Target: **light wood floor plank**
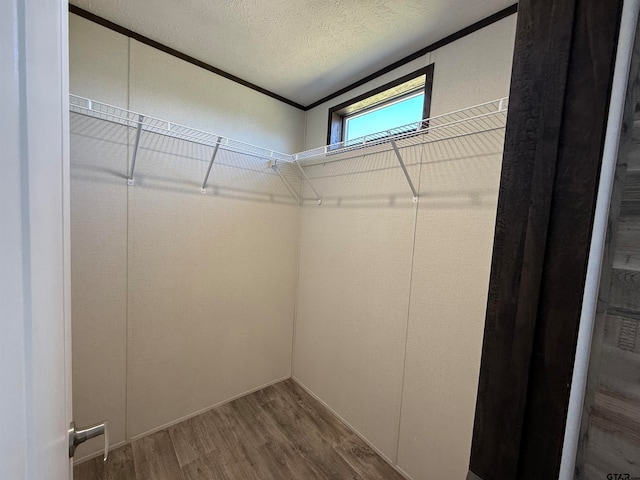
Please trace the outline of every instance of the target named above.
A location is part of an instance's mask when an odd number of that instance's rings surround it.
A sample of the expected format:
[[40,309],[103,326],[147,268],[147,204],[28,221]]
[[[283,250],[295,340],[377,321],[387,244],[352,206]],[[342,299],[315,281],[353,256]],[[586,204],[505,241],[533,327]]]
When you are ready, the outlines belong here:
[[254,394],[233,402],[233,406],[242,420],[244,426],[251,435],[261,441],[260,451],[267,460],[267,464],[271,472],[278,478],[296,480],[302,478],[314,478],[314,472],[295,446],[280,429],[270,416],[261,407]]
[[99,457],[74,467],[74,480],[386,480],[398,480],[403,478],[350,429],[307,392],[293,381],[288,380],[251,394],[138,440],[111,453],[109,460],[105,465]]
[[183,467],[182,470],[185,480],[234,480],[241,477],[236,477],[236,466],[231,464],[235,462],[228,459],[222,459],[214,453],[210,453],[200,457]]
[[136,476],[136,480],[184,480],[169,433],[166,429],[132,442],[132,446]]
[[379,480],[386,479],[401,480],[405,478],[392,467],[348,427],[298,384],[292,380],[287,380],[274,385],[274,389],[280,396],[286,400],[302,414],[308,415],[310,421],[314,423],[318,432],[330,443],[341,457],[357,472],[363,477],[372,480]]
[[272,395],[281,397],[291,404],[291,406],[300,412],[304,412],[311,420],[314,424],[316,429],[335,447],[354,434],[351,429],[347,426],[325,407],[305,390],[295,382],[289,379],[273,386],[274,391]]
[[104,462],[102,457],[97,457],[82,463],[74,467],[74,479],[79,480],[136,480],[133,456],[131,445],[127,445],[110,452],[107,462]]
[[317,431],[306,415],[295,409],[281,396],[274,395],[272,400],[263,406],[264,410],[274,419],[278,426],[287,436],[292,443],[298,447],[300,453],[307,461],[316,474],[315,478],[328,479],[362,479],[350,466]]
[[238,420],[228,411],[228,406],[225,405],[206,412],[202,415],[208,426],[208,431],[218,439],[224,447],[224,451],[229,454],[230,459],[227,463],[233,478],[245,478],[249,480],[255,479],[260,480],[261,477],[256,473],[260,467],[259,454],[255,445],[252,440],[243,430],[240,425]]
[[204,420],[201,416],[196,416],[179,423],[168,428],[169,433],[180,467],[182,467],[187,464],[214,451],[215,447],[215,442],[208,433]]

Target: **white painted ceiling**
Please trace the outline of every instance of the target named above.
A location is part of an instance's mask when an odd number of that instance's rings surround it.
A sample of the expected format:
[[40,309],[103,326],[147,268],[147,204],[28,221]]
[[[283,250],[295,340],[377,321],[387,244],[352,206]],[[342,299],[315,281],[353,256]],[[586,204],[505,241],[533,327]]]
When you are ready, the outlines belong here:
[[514,3],[513,0],[204,0],[72,0],[72,4],[303,105],[309,104]]

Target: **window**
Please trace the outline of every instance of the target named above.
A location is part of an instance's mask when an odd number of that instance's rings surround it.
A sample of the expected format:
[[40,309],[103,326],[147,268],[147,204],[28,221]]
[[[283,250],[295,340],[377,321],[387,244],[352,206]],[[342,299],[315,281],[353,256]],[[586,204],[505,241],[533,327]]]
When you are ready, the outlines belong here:
[[344,117],[344,127],[343,140],[349,140],[365,136],[366,135],[404,125],[422,120],[423,114],[424,92],[420,91],[395,99],[376,107],[348,116]]
[[420,121],[429,116],[433,70],[433,64],[334,107],[329,110],[329,123],[327,143],[332,144],[359,138],[363,136]]

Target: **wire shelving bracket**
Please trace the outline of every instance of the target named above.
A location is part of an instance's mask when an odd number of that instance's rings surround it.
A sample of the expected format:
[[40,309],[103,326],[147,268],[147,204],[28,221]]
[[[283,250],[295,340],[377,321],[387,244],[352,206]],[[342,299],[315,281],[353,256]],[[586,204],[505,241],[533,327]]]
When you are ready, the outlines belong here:
[[206,186],[212,167],[219,149],[220,145],[221,137],[219,136],[215,144],[215,146],[208,166],[207,171],[202,184],[201,189],[201,193],[204,194],[206,193]]
[[418,193],[412,181],[407,169],[404,161],[396,144],[395,139],[391,138],[390,141],[391,145],[399,163],[405,176],[411,190],[413,194],[413,201],[416,202],[418,201]]
[[297,160],[294,160],[294,162],[298,168],[302,175],[304,180],[306,180],[309,186],[315,195],[316,197],[317,204],[320,205],[322,204],[322,198],[319,194],[315,189],[312,183],[304,170]]
[[270,159],[269,163],[269,167],[277,174],[282,182],[286,187],[294,199],[300,204],[302,200],[282,173],[277,166],[278,160]]
[[133,186],[135,183],[134,175],[136,162],[139,146],[140,139],[142,130],[142,126],[144,119],[144,115],[139,115],[136,130],[136,135],[134,149],[131,166],[130,172],[128,176],[127,182],[129,186]]

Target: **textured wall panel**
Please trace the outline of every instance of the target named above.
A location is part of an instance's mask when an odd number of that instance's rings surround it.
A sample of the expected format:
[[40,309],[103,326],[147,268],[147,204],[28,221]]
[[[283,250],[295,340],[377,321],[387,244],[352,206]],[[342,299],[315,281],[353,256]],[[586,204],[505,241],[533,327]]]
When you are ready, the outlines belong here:
[[[416,207],[410,190],[392,151],[307,168],[308,173],[323,198],[322,207],[310,201],[305,204],[302,215],[300,265],[295,338],[294,376],[372,443],[389,459],[395,460],[408,306],[414,224]],[[412,176],[417,182],[421,147],[401,149]]]
[[[75,423],[83,427],[109,419],[112,444],[125,441],[126,376],[127,226],[127,206],[125,173],[127,157],[127,128],[114,125],[105,133],[103,122],[76,114],[71,114],[71,274],[73,368],[73,410]],[[103,439],[95,439],[77,448],[78,459],[90,452],[99,450],[104,444]]]
[[[104,123],[72,113],[70,117],[71,199],[71,285],[73,369],[73,413],[77,425],[86,426],[110,419],[112,444],[125,440],[126,373],[126,331],[127,207],[125,174],[127,166],[127,129],[116,125],[105,128]],[[92,95],[99,100],[126,106],[128,99],[128,39],[71,14],[69,21],[70,89],[80,95]],[[76,459],[101,449],[103,439],[93,439],[77,448]]]
[[148,137],[139,157],[136,186],[129,190],[129,304],[128,421],[129,436],[133,437],[267,383],[290,375],[292,323],[293,316],[298,234],[298,208],[278,178],[266,166],[266,161],[243,158],[223,152],[218,158],[220,165],[214,165],[207,194],[202,195],[199,189],[211,150],[160,137]]
[[[339,196],[366,207],[367,214],[351,218],[342,213],[326,212],[308,202],[303,209],[300,272],[293,375],[329,406],[334,409],[388,457],[394,460],[397,447],[397,465],[415,478],[464,479],[468,465],[489,274],[502,147],[501,132],[436,143],[423,148],[410,315],[407,343],[396,336],[407,327],[400,322],[401,300],[409,309],[409,294],[402,290],[411,265],[400,267],[404,260],[397,248],[411,249],[414,231],[402,212],[390,215],[384,201],[391,187],[391,176],[377,183],[361,172],[379,167],[380,159],[374,156],[307,168],[310,173],[344,163],[338,176],[315,180],[322,195],[340,188]],[[306,146],[312,148],[325,142],[328,108],[434,61],[435,65],[431,112],[434,116],[508,95],[516,19],[514,15],[491,25],[308,112]],[[357,318],[376,318],[386,316],[385,321],[371,324],[366,337],[351,333],[349,325]],[[407,348],[406,369],[398,368],[389,352],[403,352]],[[384,278],[384,289],[358,289],[378,275]],[[369,259],[370,269],[354,268],[351,257]],[[396,386],[403,383],[402,413],[397,406]],[[390,229],[394,230],[393,241],[378,243]],[[387,338],[382,348],[371,339]],[[344,245],[352,246],[348,256],[340,250]],[[392,425],[401,421],[399,435]],[[348,177],[349,189],[342,186]]]
[[415,480],[427,479],[456,480],[465,478],[468,469],[490,268],[503,141],[502,135],[482,133],[459,139],[428,145],[424,148],[413,274],[398,458],[398,465]]
[[91,98],[95,100],[122,107],[127,108],[128,104],[129,50],[129,42],[128,38],[75,15],[69,14],[69,43],[70,93]]
[[508,95],[509,91],[517,14],[508,17],[445,46],[432,53],[431,61],[435,64],[431,115],[438,115],[467,107],[484,102],[488,102]]
[[179,123],[282,152],[289,153],[302,149],[303,142],[304,112],[174,57],[131,39],[131,84],[130,109]]
[[[266,161],[220,152],[210,177],[206,196],[199,192],[212,149],[148,134],[143,134],[134,187],[126,186],[127,158],[131,157],[134,131],[74,114],[72,118],[72,281],[74,417],[80,426],[109,419],[112,429],[112,443],[122,441],[289,374],[297,253],[299,209],[278,177],[266,167]],[[131,59],[129,39],[70,14],[71,92],[202,128],[210,129],[286,150],[295,150],[301,137],[302,112],[185,63],[133,42]],[[102,438],[81,446],[75,459],[100,451]],[[284,173],[295,180],[286,167]]]

